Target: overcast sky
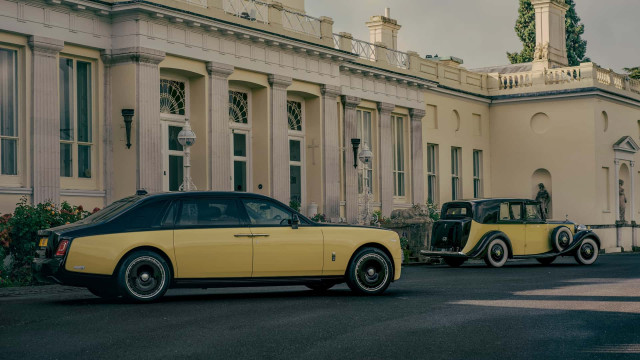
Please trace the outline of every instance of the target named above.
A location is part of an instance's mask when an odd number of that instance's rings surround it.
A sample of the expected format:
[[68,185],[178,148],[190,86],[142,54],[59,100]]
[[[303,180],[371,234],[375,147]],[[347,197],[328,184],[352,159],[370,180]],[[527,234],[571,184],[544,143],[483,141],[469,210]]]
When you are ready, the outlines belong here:
[[[398,42],[399,50],[415,50],[422,56],[429,54],[444,56],[453,55],[464,59],[464,67],[471,68],[508,64],[505,51],[520,51],[522,46],[513,29],[518,15],[518,0],[311,0],[305,0],[307,14],[314,16],[328,16],[334,19],[334,32],[349,32],[359,39],[369,41],[368,29],[364,23],[373,15],[383,15],[385,7],[391,7],[391,15],[401,26]],[[585,26],[583,38],[588,41],[587,55],[600,66],[622,72],[623,67],[640,66],[640,0],[576,0],[577,12]]]

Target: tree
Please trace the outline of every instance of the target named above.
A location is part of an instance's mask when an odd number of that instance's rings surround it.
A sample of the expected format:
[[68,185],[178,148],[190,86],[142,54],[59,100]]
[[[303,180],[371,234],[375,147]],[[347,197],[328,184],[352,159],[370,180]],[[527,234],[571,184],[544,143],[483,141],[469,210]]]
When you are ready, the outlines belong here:
[[635,67],[631,68],[624,68],[624,71],[628,73],[628,75],[630,78],[640,80],[640,67]]
[[[535,25],[535,12],[530,0],[520,0],[519,15],[514,29],[523,44],[523,48],[521,52],[507,53],[508,58],[512,64],[532,61],[536,46]],[[587,41],[581,38],[584,32],[584,26],[576,12],[574,0],[565,0],[569,8],[566,13],[565,19],[567,56],[569,61],[569,66],[576,66],[583,62],[590,62],[589,58],[585,57],[587,46]]]

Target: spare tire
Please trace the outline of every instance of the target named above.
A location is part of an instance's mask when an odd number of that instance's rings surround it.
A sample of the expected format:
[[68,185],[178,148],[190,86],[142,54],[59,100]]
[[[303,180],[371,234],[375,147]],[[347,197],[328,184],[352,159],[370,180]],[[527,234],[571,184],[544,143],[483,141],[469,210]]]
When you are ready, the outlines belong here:
[[560,252],[564,251],[567,247],[571,244],[573,236],[571,232],[568,227],[564,226],[559,226],[552,231],[551,238],[551,242],[555,251]]

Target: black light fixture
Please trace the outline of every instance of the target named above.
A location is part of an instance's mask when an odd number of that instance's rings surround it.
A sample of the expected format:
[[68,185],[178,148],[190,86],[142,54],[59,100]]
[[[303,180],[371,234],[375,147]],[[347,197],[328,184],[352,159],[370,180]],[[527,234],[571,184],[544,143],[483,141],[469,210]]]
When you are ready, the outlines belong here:
[[360,145],[361,141],[361,139],[357,138],[352,138],[351,141],[353,149],[354,159],[354,165],[353,163],[354,168],[357,168],[358,156],[358,149]]
[[124,119],[126,134],[126,139],[127,143],[126,144],[127,148],[131,148],[131,132],[132,118],[134,115],[134,109],[122,109],[122,115]]

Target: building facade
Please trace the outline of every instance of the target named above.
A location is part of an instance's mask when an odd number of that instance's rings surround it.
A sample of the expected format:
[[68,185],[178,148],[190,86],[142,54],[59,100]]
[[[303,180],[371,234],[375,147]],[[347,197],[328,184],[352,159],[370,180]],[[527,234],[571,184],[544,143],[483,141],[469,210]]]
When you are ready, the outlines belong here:
[[[533,63],[474,70],[465,69],[460,58],[424,58],[412,51],[402,52],[395,48],[401,27],[389,14],[370,18],[370,42],[354,39],[349,33],[335,33],[331,18],[306,15],[303,1],[203,0],[166,0],[131,2],[79,0],[0,0],[0,211],[9,212],[23,195],[33,203],[66,201],[98,208],[143,188],[152,192],[177,190],[183,180],[183,150],[176,137],[188,118],[198,138],[191,150],[192,178],[198,189],[249,191],[300,204],[303,213],[317,209],[334,221],[357,222],[366,189],[371,189],[373,207],[388,216],[393,209],[431,202],[440,203],[454,199],[500,196],[535,197],[542,182],[551,196],[549,213],[555,218],[569,218],[592,226],[603,238],[606,249],[636,245],[635,223],[640,207],[635,159],[640,135],[640,83],[589,62],[568,68],[562,25],[566,6],[555,0],[535,0],[539,48]],[[357,139],[374,153],[372,164],[357,164],[350,139]],[[124,119],[133,110],[130,128]]]

